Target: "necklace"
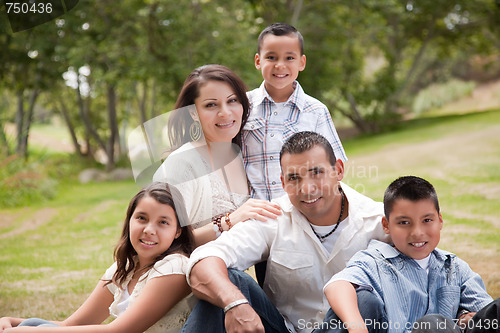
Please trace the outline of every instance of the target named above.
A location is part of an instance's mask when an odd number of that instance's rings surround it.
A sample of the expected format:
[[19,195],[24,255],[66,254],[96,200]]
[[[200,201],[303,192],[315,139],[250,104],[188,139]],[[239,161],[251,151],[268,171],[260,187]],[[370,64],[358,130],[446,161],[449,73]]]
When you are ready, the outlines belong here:
[[337,228],[338,228],[339,224],[340,224],[344,209],[345,201],[345,195],[341,187],[339,185],[339,190],[341,194],[342,198],[341,205],[341,209],[339,217],[337,222],[335,226],[331,231],[324,235],[322,235],[322,236],[317,233],[311,225],[311,227],[315,235],[317,236],[321,243],[323,243],[327,237],[334,233]]

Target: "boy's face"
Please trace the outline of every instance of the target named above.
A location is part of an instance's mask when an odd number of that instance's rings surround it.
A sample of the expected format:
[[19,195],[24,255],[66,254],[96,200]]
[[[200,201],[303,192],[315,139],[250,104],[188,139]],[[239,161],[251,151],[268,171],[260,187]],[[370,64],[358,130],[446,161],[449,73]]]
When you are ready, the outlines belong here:
[[260,53],[255,55],[255,65],[257,69],[261,70],[265,83],[266,90],[274,99],[276,94],[279,96],[284,93],[288,93],[288,97],[293,91],[293,82],[297,79],[299,72],[305,68],[306,60],[305,55],[301,55],[300,45],[298,37],[293,35],[277,36],[269,34],[264,37],[261,46]]
[[286,153],[282,155],[281,162],[282,173],[281,179],[284,190],[288,195],[291,202],[310,222],[316,225],[332,225],[337,222],[340,206],[340,201],[341,195],[338,189],[339,181],[342,180],[344,171],[342,161],[337,160],[334,166],[331,165],[324,147],[314,145],[311,149],[299,154],[292,154]]
[[437,211],[431,199],[425,199],[416,201],[412,201],[404,199],[400,199],[395,201],[392,211],[389,216],[389,220],[383,217],[382,222],[385,233],[390,235],[395,246],[402,253],[414,259],[424,259],[435,249],[439,242],[440,238],[440,233],[443,223],[442,216]]

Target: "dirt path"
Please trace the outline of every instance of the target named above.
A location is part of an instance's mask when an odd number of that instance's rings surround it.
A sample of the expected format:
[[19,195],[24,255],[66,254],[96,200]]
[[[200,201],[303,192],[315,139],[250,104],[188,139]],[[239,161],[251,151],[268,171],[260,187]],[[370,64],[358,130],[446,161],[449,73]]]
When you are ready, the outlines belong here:
[[0,239],[4,239],[15,236],[20,235],[29,231],[32,231],[49,222],[56,215],[58,211],[53,208],[44,208],[33,213],[31,217],[19,223],[15,217],[9,216],[4,216],[0,220],[0,227],[9,227],[14,224],[19,224],[19,226],[9,232],[0,235]]

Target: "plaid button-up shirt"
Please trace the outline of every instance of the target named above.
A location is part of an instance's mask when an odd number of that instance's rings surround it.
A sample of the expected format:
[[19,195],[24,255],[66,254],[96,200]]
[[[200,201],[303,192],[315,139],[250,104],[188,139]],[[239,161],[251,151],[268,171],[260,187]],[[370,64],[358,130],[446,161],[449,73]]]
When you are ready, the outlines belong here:
[[279,158],[279,153],[284,142],[295,133],[303,131],[312,131],[323,135],[331,144],[337,158],[346,162],[347,158],[328,109],[325,105],[313,97],[306,95],[299,83],[295,81],[295,89],[283,108],[279,108],[266,91],[263,82],[260,87],[247,93],[251,106],[250,116],[243,129],[243,139],[242,150],[247,176],[251,186],[251,194],[253,198],[269,200],[276,198],[285,194],[281,184],[280,177],[281,172]]

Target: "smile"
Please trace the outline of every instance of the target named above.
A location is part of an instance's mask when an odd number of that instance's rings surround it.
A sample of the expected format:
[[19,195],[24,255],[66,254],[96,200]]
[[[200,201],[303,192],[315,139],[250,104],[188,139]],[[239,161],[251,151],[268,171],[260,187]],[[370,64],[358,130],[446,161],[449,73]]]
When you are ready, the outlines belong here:
[[150,245],[150,246],[158,244],[155,242],[149,241],[140,239],[140,242],[146,245]]
[[284,78],[288,76],[288,74],[274,74],[275,77],[280,78]]
[[308,204],[311,204],[316,202],[321,198],[319,197],[314,199],[308,200],[304,200],[302,201]]
[[418,248],[422,247],[426,244],[428,243],[426,242],[420,242],[418,243],[410,243],[410,245],[411,245]]
[[216,124],[215,124],[217,127],[222,128],[232,127],[232,126],[236,121],[234,120],[228,123]]

